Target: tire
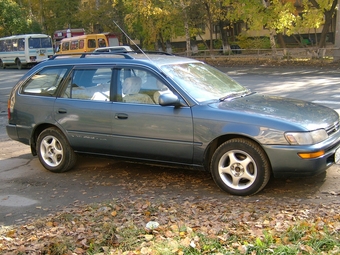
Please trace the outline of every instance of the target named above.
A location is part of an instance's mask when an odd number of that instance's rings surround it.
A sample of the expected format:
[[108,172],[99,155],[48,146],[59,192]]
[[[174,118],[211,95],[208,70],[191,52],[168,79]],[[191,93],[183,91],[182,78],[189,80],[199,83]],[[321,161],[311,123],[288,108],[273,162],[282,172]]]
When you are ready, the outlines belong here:
[[246,196],[255,194],[263,189],[270,179],[271,169],[268,158],[262,148],[257,144],[250,140],[242,138],[236,138],[228,141],[219,146],[213,155],[210,168],[215,183],[223,190],[233,195]]
[[2,60],[0,58],[0,69],[5,69],[6,67]]
[[22,64],[19,58],[18,60],[17,58],[16,63],[18,70],[21,70],[22,68]]
[[76,161],[76,156],[73,150],[69,144],[67,140],[60,130],[56,128],[47,128],[39,134],[36,145],[36,149],[38,157],[42,165],[48,170],[52,172],[59,173],[67,171],[73,167]]

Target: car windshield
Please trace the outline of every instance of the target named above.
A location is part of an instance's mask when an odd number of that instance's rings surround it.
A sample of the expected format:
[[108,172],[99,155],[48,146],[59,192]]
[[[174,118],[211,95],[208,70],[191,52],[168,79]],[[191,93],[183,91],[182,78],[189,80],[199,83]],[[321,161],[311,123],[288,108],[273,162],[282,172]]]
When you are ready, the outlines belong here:
[[196,62],[194,63],[185,63],[169,65],[164,65],[160,68],[179,85],[194,99],[198,102],[202,102],[214,100],[225,100],[232,97],[246,95],[249,91],[228,76],[222,72],[210,66],[200,62]]

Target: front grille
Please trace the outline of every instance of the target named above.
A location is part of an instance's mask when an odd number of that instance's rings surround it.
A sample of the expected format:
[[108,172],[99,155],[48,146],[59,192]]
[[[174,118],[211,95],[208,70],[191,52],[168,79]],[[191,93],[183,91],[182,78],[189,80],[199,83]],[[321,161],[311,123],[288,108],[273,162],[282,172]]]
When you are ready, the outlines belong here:
[[340,127],[340,124],[338,120],[336,123],[335,123],[331,126],[326,129],[328,136],[330,136],[335,133],[339,131]]

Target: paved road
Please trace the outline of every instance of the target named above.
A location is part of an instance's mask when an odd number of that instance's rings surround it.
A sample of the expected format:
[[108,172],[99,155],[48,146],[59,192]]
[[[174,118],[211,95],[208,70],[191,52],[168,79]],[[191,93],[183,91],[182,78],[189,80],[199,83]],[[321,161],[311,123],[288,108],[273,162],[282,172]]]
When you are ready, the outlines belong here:
[[[36,157],[31,156],[28,146],[9,140],[5,132],[5,126],[7,119],[7,96],[11,88],[19,78],[26,70],[0,70],[0,196],[0,227],[12,224],[24,222],[30,218],[45,215],[64,208],[76,205],[111,200],[117,197],[141,197],[147,199],[184,199],[188,197],[203,197],[228,201],[233,197],[219,190],[207,173],[203,172],[190,171],[186,169],[175,169],[151,165],[145,165],[128,162],[122,162],[110,159],[80,156],[75,168],[69,172],[60,174],[55,174],[45,170],[40,164]],[[222,68],[236,80],[252,90],[269,94],[278,94],[295,98],[301,98],[327,105],[335,109],[340,109],[340,76],[337,70],[330,70],[298,68],[297,69],[232,67],[234,68]],[[332,166],[325,174],[310,178],[286,180],[285,179],[271,180],[267,187],[259,194],[252,197],[243,197],[237,198],[241,202],[246,202],[250,200],[277,199],[291,201],[295,203],[339,203],[340,189],[340,166]]]

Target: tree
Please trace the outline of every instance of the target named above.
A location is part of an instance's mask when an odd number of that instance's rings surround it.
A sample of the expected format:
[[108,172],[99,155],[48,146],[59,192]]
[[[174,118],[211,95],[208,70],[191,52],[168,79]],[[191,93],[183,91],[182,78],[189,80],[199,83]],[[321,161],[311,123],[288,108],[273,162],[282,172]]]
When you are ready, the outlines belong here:
[[179,29],[181,20],[181,10],[174,8],[174,5],[170,5],[166,2],[161,0],[156,1],[146,0],[134,0],[132,1],[127,1],[126,6],[129,12],[125,17],[124,21],[130,33],[140,40],[141,46],[147,49],[152,48],[158,50],[160,44],[164,51],[166,42],[179,34]]
[[247,27],[251,30],[262,30],[263,28],[267,29],[270,39],[272,49],[275,50],[276,46],[276,43],[274,39],[274,34],[285,32],[293,26],[296,20],[296,9],[292,1],[276,0],[243,0],[235,1],[225,0],[223,5],[230,5],[231,7],[228,16],[232,22],[241,20],[247,23]]
[[305,7],[307,10],[311,10],[310,5],[320,11],[319,14],[323,16],[324,18],[323,28],[321,34],[318,47],[320,48],[324,48],[326,46],[326,42],[327,34],[331,25],[333,16],[335,15],[336,8],[338,1],[339,0],[334,0],[330,1],[326,0],[308,0],[308,2],[305,1]]
[[0,35],[3,36],[8,36],[16,34],[25,33],[25,32],[28,28],[28,20],[25,18],[27,17],[25,11],[15,2],[11,0],[1,0],[0,3]]
[[39,6],[40,12],[41,14],[42,26],[47,33],[52,34],[56,30],[67,28],[77,28],[82,27],[82,21],[78,17],[78,11],[80,4],[80,0],[65,1],[53,0],[39,0],[40,5]]

